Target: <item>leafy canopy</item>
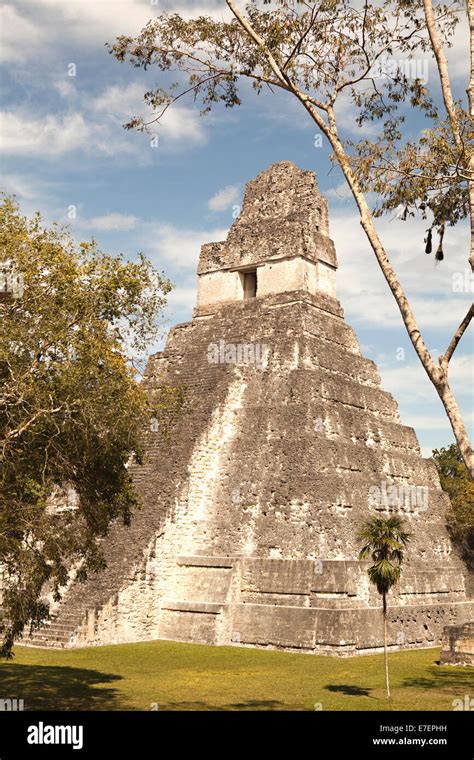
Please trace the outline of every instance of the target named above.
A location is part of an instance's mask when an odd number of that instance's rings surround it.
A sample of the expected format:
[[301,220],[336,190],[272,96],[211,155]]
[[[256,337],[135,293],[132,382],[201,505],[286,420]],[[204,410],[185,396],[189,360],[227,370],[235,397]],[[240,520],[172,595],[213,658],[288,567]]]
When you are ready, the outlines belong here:
[[433,450],[433,458],[437,468],[442,489],[449,495],[451,505],[447,517],[448,528],[452,538],[459,548],[470,569],[474,569],[474,482],[470,479],[457,445],[453,443],[446,447]]
[[370,556],[373,563],[368,569],[368,575],[371,582],[376,586],[378,593],[384,596],[384,611],[386,607],[386,601],[385,597],[393,585],[399,581],[404,554],[404,549],[410,539],[410,534],[405,531],[403,520],[396,516],[387,518],[375,517],[367,521],[359,533],[358,537],[364,544],[359,553],[359,560],[363,560]]
[[[39,596],[45,582],[56,599],[72,565],[77,567],[81,576],[104,565],[99,542],[114,517],[128,521],[138,499],[126,466],[132,455],[140,456],[140,430],[152,410],[127,352],[141,352],[157,332],[157,319],[172,285],[141,255],[133,262],[99,252],[95,242],[76,244],[66,229],[45,226],[39,214],[30,220],[22,216],[14,200],[6,196],[0,206],[0,272],[7,289],[0,298],[0,567],[3,584],[3,654],[9,656],[13,642],[28,624],[37,625],[48,612]],[[76,495],[67,508],[54,508],[67,503],[66,492]]]

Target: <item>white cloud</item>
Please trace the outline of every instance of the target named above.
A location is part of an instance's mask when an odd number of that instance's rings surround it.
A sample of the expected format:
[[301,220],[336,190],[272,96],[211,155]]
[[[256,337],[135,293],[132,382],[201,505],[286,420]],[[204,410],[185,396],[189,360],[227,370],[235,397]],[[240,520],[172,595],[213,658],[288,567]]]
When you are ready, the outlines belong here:
[[88,222],[88,226],[104,231],[128,231],[136,227],[137,217],[130,215],[118,213],[109,213],[109,214],[93,218]]
[[182,268],[195,268],[197,264],[201,245],[208,242],[225,240],[228,229],[201,230],[181,229],[169,224],[149,224],[144,228],[145,234],[144,242],[146,243],[147,253],[160,261],[164,260]]
[[[430,445],[438,447],[453,439],[454,435],[448,418],[434,387],[430,382],[420,362],[418,360],[387,363],[386,358],[374,357],[381,376],[382,388],[393,395],[399,406],[402,424],[412,427],[425,442],[430,440]],[[470,395],[470,389],[472,382],[472,362],[470,357],[466,355],[454,356],[450,364],[450,384],[459,405],[465,425],[471,427],[474,420]],[[431,447],[426,455],[425,451],[423,456],[431,456]],[[438,352],[432,351],[436,361]]]
[[81,112],[70,112],[63,114],[47,114],[42,117],[33,118],[25,107],[0,113],[0,148],[3,153],[8,155],[44,157],[53,157],[78,151],[94,155],[101,154],[114,157],[125,154],[131,154],[135,156],[145,155],[136,142],[130,140],[123,131],[113,128],[106,122],[87,120]]
[[76,89],[73,84],[70,80],[59,80],[53,83],[54,88],[62,97],[67,98],[77,94]]
[[175,12],[187,18],[203,15],[211,16],[218,20],[228,17],[230,13],[220,0],[208,0],[198,4],[184,0],[180,3],[163,0],[157,4],[153,4],[148,0],[73,0],[69,2],[65,0],[41,0],[41,3],[33,3],[28,0],[15,0],[17,8],[7,4],[1,17],[3,54],[5,60],[26,61],[35,58],[41,52],[42,57],[47,57],[52,50],[67,43],[68,48],[77,41],[81,44],[92,41],[96,43],[114,42],[116,37],[123,34],[136,36],[148,22],[164,10]]
[[166,112],[160,121],[160,125],[157,129],[161,143],[161,137],[163,137],[162,144],[166,145],[172,143],[178,143],[180,148],[186,143],[201,144],[206,141],[206,136],[203,124],[198,112],[191,108],[173,105]]
[[31,200],[40,197],[44,197],[45,189],[45,184],[37,179],[18,174],[13,173],[9,174],[3,174],[1,180],[2,187],[9,193],[17,195],[20,199]]
[[219,191],[209,199],[208,206],[211,211],[222,211],[227,209],[234,204],[240,199],[240,188],[236,185],[228,185]]
[[32,118],[31,113],[24,108],[0,113],[0,145],[3,152],[16,155],[59,155],[77,148],[85,147],[92,138],[91,128],[85,121],[82,115],[78,113],[65,114],[61,116],[47,115],[43,118]]
[[[438,399],[437,393],[430,383],[420,362],[411,363],[405,362],[395,362],[398,366],[379,365],[379,370],[381,374],[383,387],[394,395],[397,400],[405,402],[426,404],[430,400],[434,401]],[[467,355],[454,356],[450,363],[449,377],[451,385],[455,393],[457,389],[459,397],[469,395],[472,378],[472,359]],[[436,352],[433,358],[437,361]]]
[[54,17],[57,23],[51,30],[53,37],[66,34],[71,39],[84,39],[99,38],[103,41],[110,40],[120,34],[136,34],[159,10],[149,2],[142,2],[142,0],[83,0],[68,2],[61,0],[42,0],[40,9],[36,16],[36,21],[43,34],[46,34],[48,24]]
[[352,197],[352,193],[346,180],[344,180],[334,188],[332,188],[325,192],[325,196],[328,198],[333,198],[337,200],[345,200]]
[[464,90],[467,85],[469,79],[470,41],[469,28],[467,18],[464,14],[459,14],[459,22],[453,38],[453,46],[445,50],[448,63],[449,73],[452,81],[460,84],[464,84]]
[[190,310],[196,305],[196,299],[197,287],[178,287],[172,290],[167,299],[170,307],[175,308]]
[[91,109],[97,112],[106,114],[120,121],[127,119],[134,113],[144,109],[144,103],[143,98],[144,90],[143,86],[137,83],[132,83],[124,87],[119,85],[109,86],[99,95],[90,102]]
[[[134,83],[124,88],[114,86],[107,88],[97,97],[91,100],[78,97],[75,102],[77,107],[75,111],[32,117],[30,110],[23,107],[0,112],[0,148],[4,154],[17,155],[35,155],[39,157],[56,156],[77,151],[95,155],[118,156],[131,155],[145,163],[151,160],[150,152],[150,142],[142,136],[125,132],[121,125],[133,115],[146,113],[143,98],[144,86]],[[174,106],[167,110],[157,131],[159,135],[159,150],[182,150],[189,146],[200,145],[206,141],[206,133],[198,113],[193,109],[181,106]],[[65,98],[72,93],[70,84],[57,82],[53,85]]]
[[[114,85],[107,88],[96,98],[92,100],[91,107],[98,114],[107,115],[114,124],[120,126],[134,116],[142,116],[147,120],[151,120],[153,112],[143,100],[143,96],[145,88],[143,84],[132,83],[125,87]],[[181,148],[184,142],[199,144],[205,142],[206,136],[203,124],[198,112],[194,109],[174,104],[167,109],[160,121],[159,126],[154,127],[154,132],[159,135],[159,142],[161,146],[179,142]]]
[[77,36],[103,36],[107,39],[119,34],[125,34],[132,35],[138,33],[148,21],[164,11],[173,12],[188,18],[196,17],[200,15],[209,15],[219,19],[230,14],[228,9],[222,7],[222,0],[208,0],[202,3],[170,0],[147,1],[139,0],[79,0],[75,2],[66,3],[62,0],[42,0],[42,6],[53,10],[62,16],[63,22],[73,27]]
[[[453,292],[453,274],[463,272],[466,267],[469,248],[467,224],[460,224],[457,228],[447,228],[445,239],[445,260],[436,267],[433,254],[429,256],[425,254],[423,240],[428,222],[421,220],[412,220],[405,222],[399,220],[379,219],[376,224],[382,242],[388,254],[394,269],[405,291],[421,329],[432,327],[454,330],[463,318],[470,302],[471,294]],[[379,328],[398,327],[402,324],[399,310],[379,267],[374,254],[360,225],[359,216],[354,213],[344,213],[339,209],[330,213],[330,234],[335,243],[340,266],[337,277],[337,291],[349,319],[353,319],[362,324],[375,326]]]
[[42,35],[39,27],[20,14],[18,10],[12,5],[5,4],[0,7],[0,26],[1,30],[0,63],[19,63],[25,60],[25,52],[27,57],[36,55],[40,46]]
[[[440,409],[441,415],[437,416],[430,414],[418,414],[414,413],[409,415],[410,425],[416,429],[425,430],[441,430],[450,429],[450,424],[446,415]],[[473,422],[473,414],[468,412],[463,415],[464,424],[468,425]]]

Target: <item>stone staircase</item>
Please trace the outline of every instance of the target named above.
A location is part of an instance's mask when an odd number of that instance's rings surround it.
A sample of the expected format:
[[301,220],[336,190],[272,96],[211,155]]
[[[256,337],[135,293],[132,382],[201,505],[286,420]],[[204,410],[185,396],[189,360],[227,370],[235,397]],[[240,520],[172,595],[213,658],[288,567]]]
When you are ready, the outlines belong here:
[[50,619],[43,624],[39,629],[34,631],[31,636],[24,636],[21,642],[22,646],[27,646],[49,648],[66,648],[74,646],[76,630],[82,622],[86,613],[86,610],[73,610],[69,611],[61,611],[60,621],[54,613]]

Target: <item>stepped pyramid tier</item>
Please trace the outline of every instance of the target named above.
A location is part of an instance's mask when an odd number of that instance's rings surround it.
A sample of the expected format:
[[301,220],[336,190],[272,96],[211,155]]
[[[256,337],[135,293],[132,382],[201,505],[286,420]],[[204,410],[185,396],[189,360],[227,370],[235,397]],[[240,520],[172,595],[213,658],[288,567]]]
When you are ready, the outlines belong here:
[[152,426],[144,433],[147,455],[144,465],[131,467],[144,504],[129,526],[113,525],[104,544],[108,568],[83,583],[70,583],[50,625],[35,634],[30,644],[76,646],[163,638],[202,643],[263,646],[340,655],[377,651],[382,645],[381,602],[367,578],[367,562],[359,562],[357,534],[363,522],[374,515],[402,514],[412,535],[401,581],[389,598],[389,635],[392,648],[438,645],[445,625],[460,625],[472,618],[474,604],[465,595],[465,568],[452,547],[444,523],[449,500],[441,489],[433,461],[422,459],[414,430],[401,424],[395,400],[381,387],[376,365],[361,355],[356,335],[345,320],[335,292],[336,252],[329,236],[327,203],[318,191],[315,175],[286,161],[270,167],[247,185],[241,213],[231,228],[226,241],[203,245],[198,270],[198,301],[192,321],[172,328],[164,351],[149,358],[145,381],[151,395],[165,382],[184,388],[187,406],[166,441]]

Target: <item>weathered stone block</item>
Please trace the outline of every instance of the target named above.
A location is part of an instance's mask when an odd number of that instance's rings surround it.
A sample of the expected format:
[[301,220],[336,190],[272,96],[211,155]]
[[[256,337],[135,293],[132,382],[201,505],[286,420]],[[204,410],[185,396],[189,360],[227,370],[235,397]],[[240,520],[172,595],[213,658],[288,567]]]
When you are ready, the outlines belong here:
[[440,662],[444,665],[455,665],[474,666],[474,622],[468,622],[459,626],[447,626],[443,628],[442,649],[441,647]]

